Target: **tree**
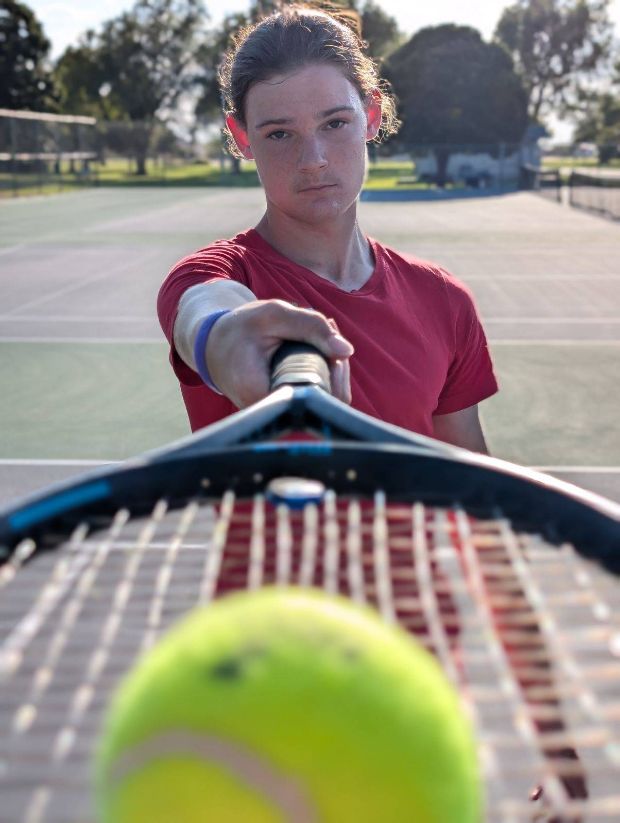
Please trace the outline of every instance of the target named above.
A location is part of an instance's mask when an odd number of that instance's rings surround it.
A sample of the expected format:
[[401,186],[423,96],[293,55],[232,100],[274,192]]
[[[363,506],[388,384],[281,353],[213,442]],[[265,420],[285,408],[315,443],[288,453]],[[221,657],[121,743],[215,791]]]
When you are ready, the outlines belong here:
[[614,158],[620,156],[620,60],[615,66],[615,73],[607,90],[599,91],[582,96],[574,137],[575,142],[591,142],[597,144],[600,162],[605,163]]
[[233,35],[248,23],[247,17],[243,13],[227,14],[219,28],[210,31],[199,48],[196,57],[196,63],[201,67],[194,79],[195,85],[200,95],[197,102],[195,111],[198,119],[207,121],[220,116],[222,104],[218,81],[218,66],[224,52],[230,47]]
[[2,80],[0,87],[0,108],[48,111],[55,107],[54,87],[46,63],[50,48],[50,42],[45,35],[41,25],[30,8],[25,4],[11,0],[0,0],[0,76]]
[[601,65],[609,51],[612,29],[607,13],[609,0],[520,0],[505,9],[498,23],[494,37],[512,55],[516,69],[522,79],[527,93],[529,118],[535,122],[551,110],[566,107],[582,90],[584,79],[593,75]]
[[105,81],[99,53],[97,37],[94,31],[87,31],[81,38],[79,44],[74,47],[68,47],[56,63],[54,74],[59,96],[59,104],[63,112],[93,116],[106,120],[115,120],[122,119],[124,113],[110,100],[109,93],[110,89]]
[[383,59],[403,43],[404,35],[399,29],[396,19],[390,16],[373,0],[367,0],[361,11],[362,34],[368,45],[368,52],[374,59]]
[[452,144],[464,143],[471,144],[513,143],[520,141],[527,125],[527,105],[525,91],[513,68],[512,60],[505,50],[496,44],[485,43],[478,31],[472,28],[449,24],[422,29],[388,58],[384,71],[397,96],[402,127],[398,138],[408,145],[434,146],[438,167],[438,184],[444,185]]
[[158,120],[164,118],[174,108],[182,94],[190,88],[194,73],[193,64],[198,46],[198,39],[206,14],[202,0],[138,0],[132,9],[105,23],[99,33],[88,32],[76,49],[68,49],[58,63],[56,70],[64,105],[72,104],[90,113],[98,109],[107,119],[120,120],[132,124],[132,144],[138,174],[146,174],[146,158],[150,139]]

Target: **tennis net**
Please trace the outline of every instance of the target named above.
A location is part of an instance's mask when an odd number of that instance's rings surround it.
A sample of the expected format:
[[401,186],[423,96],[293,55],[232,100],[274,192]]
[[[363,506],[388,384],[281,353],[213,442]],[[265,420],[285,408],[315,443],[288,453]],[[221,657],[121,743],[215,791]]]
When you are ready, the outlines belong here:
[[520,172],[520,187],[523,189],[533,191],[551,200],[558,202],[562,202],[562,180],[559,170],[555,169],[544,169],[529,165],[522,165]]
[[67,183],[75,184],[85,182],[90,176],[90,163],[98,158],[98,151],[95,128],[96,120],[92,117],[61,115],[50,113],[0,109],[0,192],[16,194],[21,190],[34,188],[40,190],[51,185],[61,187]]
[[620,219],[620,171],[616,173],[611,171],[603,172],[593,170],[588,172],[580,171],[573,171],[569,179],[569,201],[572,206],[602,214],[613,219]]

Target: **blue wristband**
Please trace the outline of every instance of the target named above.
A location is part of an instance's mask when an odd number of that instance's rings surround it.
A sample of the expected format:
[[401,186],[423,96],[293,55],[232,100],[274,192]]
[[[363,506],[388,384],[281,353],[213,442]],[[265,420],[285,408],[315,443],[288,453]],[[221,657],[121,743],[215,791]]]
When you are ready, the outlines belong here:
[[212,381],[206,363],[206,348],[208,337],[215,323],[224,315],[230,312],[229,308],[212,313],[203,319],[199,328],[194,345],[194,358],[196,366],[196,370],[206,386],[216,393],[221,395],[222,394]]

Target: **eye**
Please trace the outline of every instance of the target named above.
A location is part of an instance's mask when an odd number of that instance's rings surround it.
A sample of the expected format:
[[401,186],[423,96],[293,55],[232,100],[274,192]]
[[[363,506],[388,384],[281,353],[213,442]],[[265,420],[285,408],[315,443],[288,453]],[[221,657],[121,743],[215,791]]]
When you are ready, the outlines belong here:
[[328,122],[326,127],[330,130],[336,130],[341,128],[348,123],[347,121],[340,119],[336,119]]
[[276,141],[281,141],[284,137],[288,136],[288,133],[282,130],[278,130],[268,134],[268,139],[272,139]]

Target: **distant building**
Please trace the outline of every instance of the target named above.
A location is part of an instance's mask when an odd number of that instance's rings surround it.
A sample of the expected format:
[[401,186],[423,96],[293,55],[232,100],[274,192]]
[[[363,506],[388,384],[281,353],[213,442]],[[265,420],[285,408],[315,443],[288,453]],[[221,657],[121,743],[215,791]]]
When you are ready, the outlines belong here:
[[[520,144],[501,143],[492,145],[455,146],[451,152],[447,168],[447,182],[460,183],[479,188],[512,185],[517,185],[520,178],[521,169],[525,166],[540,168],[542,153],[539,140],[550,135],[543,126],[529,125]],[[420,181],[435,182],[437,175],[437,162],[434,147],[415,147],[411,154],[415,162],[416,175]]]

